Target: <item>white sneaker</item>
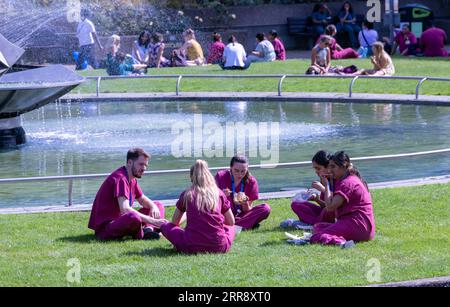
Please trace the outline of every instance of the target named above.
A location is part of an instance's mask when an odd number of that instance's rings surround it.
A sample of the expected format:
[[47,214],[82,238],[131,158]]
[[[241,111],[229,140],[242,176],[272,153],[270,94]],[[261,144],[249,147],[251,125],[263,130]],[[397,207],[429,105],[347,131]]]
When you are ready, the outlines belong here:
[[343,249],[347,249],[352,248],[356,245],[354,241],[352,240],[348,241],[344,242],[346,243],[341,244],[341,248]]

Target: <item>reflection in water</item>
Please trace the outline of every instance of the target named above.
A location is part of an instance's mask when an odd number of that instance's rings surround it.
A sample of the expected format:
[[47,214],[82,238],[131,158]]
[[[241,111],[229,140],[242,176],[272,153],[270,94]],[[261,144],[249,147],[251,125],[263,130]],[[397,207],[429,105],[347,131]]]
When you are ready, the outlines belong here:
[[360,118],[358,113],[354,110],[353,103],[349,103],[348,106],[349,106],[349,110],[351,117],[353,126],[354,125],[359,125],[360,123]]
[[[127,102],[62,104],[58,102],[23,116],[23,123],[28,135],[29,143],[20,150],[0,153],[0,176],[4,178],[15,177],[54,176],[100,173],[109,173],[124,164],[124,156],[129,147],[140,146],[152,153],[151,170],[189,168],[195,158],[174,158],[170,147],[175,138],[171,131],[175,124],[183,123],[193,126],[194,114],[201,114],[204,126],[216,123],[218,127],[226,127],[227,123],[279,123],[280,129],[280,162],[309,161],[316,151],[322,149],[333,151],[344,149],[352,156],[367,156],[420,151],[450,147],[450,108],[427,106],[419,106],[313,103],[281,102],[274,103],[268,102],[249,103],[245,102],[195,102],[165,102],[143,103]],[[450,174],[450,157],[446,155],[422,158],[358,164],[365,178],[371,182]],[[66,204],[67,182],[22,184],[1,187],[0,206],[14,206],[19,198],[22,205]],[[259,170],[254,171],[260,182],[261,191],[276,191],[283,187],[308,185],[315,177],[310,167],[305,169]],[[188,183],[187,175],[171,176],[146,176],[142,182],[143,188],[154,198],[175,198]],[[74,190],[75,203],[91,203],[101,181],[75,181]],[[230,157],[209,158],[205,157],[211,166],[227,166]],[[256,130],[247,133],[250,142],[259,136]],[[259,164],[263,157],[251,158],[251,164]],[[26,190],[26,196],[19,192]]]
[[314,115],[323,120],[327,122],[331,121],[332,120],[333,104],[331,103],[313,103],[313,109]]
[[393,105],[391,104],[374,104],[372,105],[372,109],[374,112],[374,120],[380,122],[381,122],[385,125],[390,124],[393,114]]

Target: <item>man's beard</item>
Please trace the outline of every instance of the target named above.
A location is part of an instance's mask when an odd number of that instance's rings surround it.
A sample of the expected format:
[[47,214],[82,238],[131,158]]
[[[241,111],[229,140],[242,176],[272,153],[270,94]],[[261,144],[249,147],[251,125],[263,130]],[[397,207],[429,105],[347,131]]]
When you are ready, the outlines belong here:
[[139,178],[143,177],[138,173],[136,168],[135,168],[133,164],[132,169],[132,173],[133,177],[141,179]]

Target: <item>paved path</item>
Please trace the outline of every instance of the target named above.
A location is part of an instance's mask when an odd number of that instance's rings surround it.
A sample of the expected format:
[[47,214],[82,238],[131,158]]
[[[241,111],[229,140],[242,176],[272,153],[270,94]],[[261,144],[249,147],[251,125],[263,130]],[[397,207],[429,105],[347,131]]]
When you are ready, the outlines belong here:
[[293,92],[283,93],[279,97],[278,93],[270,92],[183,92],[178,96],[174,93],[103,93],[98,97],[94,94],[69,94],[62,97],[60,102],[73,102],[79,100],[89,102],[137,101],[216,101],[229,101],[238,99],[248,101],[284,101],[307,102],[319,102],[330,103],[334,102],[343,103],[380,103],[399,104],[422,105],[429,105],[450,106],[450,96],[442,96],[422,95],[416,100],[414,95],[384,94],[366,94],[354,93],[351,99],[348,93],[319,93],[309,92],[307,93]]
[[[71,212],[90,211],[92,206],[91,203],[87,205],[75,205],[70,207],[62,206],[46,206],[36,207],[20,208],[0,209],[0,215],[11,214],[20,214],[43,213]],[[437,184],[445,184],[450,183],[450,174],[445,176],[423,178],[407,180],[385,182],[368,184],[371,190],[379,189],[404,187]],[[285,198],[291,198],[304,189],[298,188],[291,188],[280,192],[260,193],[260,200],[265,200]],[[175,206],[177,199],[170,199],[168,200],[160,200],[165,206]]]

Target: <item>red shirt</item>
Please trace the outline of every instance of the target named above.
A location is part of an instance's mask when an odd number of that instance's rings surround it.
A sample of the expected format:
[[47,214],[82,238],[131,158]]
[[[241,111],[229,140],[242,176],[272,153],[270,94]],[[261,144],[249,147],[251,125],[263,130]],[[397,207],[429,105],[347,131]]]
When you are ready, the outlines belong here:
[[285,47],[279,38],[275,38],[273,42],[272,42],[276,56],[276,60],[285,61],[286,59]]
[[335,180],[334,195],[339,195],[344,199],[344,203],[341,207],[337,209],[335,213],[338,220],[343,219],[349,219],[353,220],[355,224],[362,226],[371,232],[371,238],[373,238],[375,231],[375,225],[373,209],[373,205],[370,193],[360,179],[356,175],[351,175],[341,180]]
[[133,204],[134,200],[142,197],[143,193],[138,184],[136,179],[133,179],[130,184],[128,179],[126,167],[121,167],[110,175],[108,177],[104,182],[97,193],[92,209],[88,227],[93,230],[98,231],[106,224],[120,217],[120,210],[118,202],[118,197],[124,197],[129,200],[130,196],[130,188],[131,190],[131,204]]
[[224,43],[219,41],[213,43],[210,48],[209,51],[207,62],[209,64],[214,64],[218,62],[222,61],[222,60],[225,47]]
[[445,49],[445,43],[447,39],[446,33],[442,29],[436,28],[431,28],[422,33],[420,40],[420,46],[424,55],[427,57],[444,57],[448,56],[448,53]]
[[397,43],[399,47],[400,53],[402,53],[409,48],[410,44],[411,45],[417,44],[417,40],[416,36],[413,33],[409,32],[409,33],[405,35],[403,32],[399,32],[395,38],[395,42]]

